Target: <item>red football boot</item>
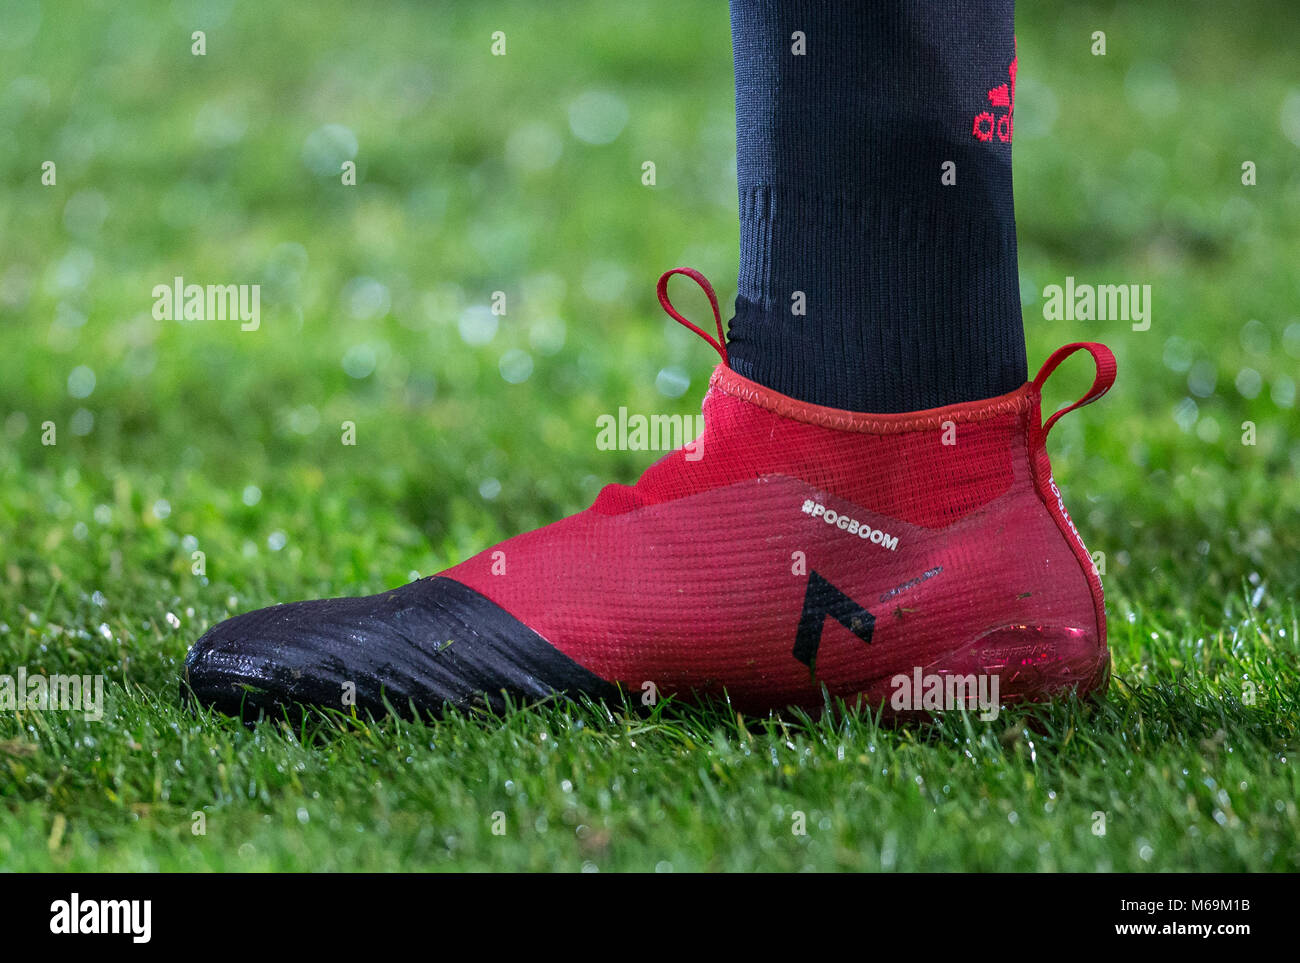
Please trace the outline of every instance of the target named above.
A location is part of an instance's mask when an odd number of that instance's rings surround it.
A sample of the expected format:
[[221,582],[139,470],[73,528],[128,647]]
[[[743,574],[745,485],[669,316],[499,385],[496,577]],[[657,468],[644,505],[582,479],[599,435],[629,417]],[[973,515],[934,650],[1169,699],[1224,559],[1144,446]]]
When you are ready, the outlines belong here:
[[[704,435],[652,465],[635,485],[607,485],[588,510],[491,548],[443,573],[376,596],[282,605],[233,618],[211,629],[186,657],[187,684],[200,699],[231,712],[295,702],[322,704],[421,710],[564,693],[725,694],[747,711],[822,705],[825,695],[906,711],[969,705],[1045,698],[1073,687],[1081,693],[1103,690],[1110,676],[1102,586],[1052,477],[1044,440],[1057,418],[1104,395],[1116,376],[1114,356],[1101,344],[1069,344],[1053,354],[1033,381],[1002,397],[904,414],[860,414],[799,402],[738,375],[729,368],[716,296],[701,274],[676,268],[659,280],[660,301],[671,315],[709,341],[722,357],[703,402]],[[1095,358],[1097,375],[1086,397],[1041,422],[1040,388],[1062,360],[1082,348]],[[674,273],[689,275],[708,292],[719,331],[717,340],[677,314],[665,291]]]

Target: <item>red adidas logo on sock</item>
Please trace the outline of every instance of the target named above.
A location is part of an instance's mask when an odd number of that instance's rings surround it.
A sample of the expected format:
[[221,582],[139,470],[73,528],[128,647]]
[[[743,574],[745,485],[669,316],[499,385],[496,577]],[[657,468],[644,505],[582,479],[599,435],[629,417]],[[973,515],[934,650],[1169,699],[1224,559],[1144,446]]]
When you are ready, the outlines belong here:
[[996,116],[992,111],[979,112],[974,118],[973,133],[976,138],[985,142],[992,141],[995,134],[1002,142],[1011,143],[1013,134],[1013,117],[1018,56],[1009,65],[1009,83],[1000,85],[989,90],[988,97],[991,105],[996,108],[1007,108],[1005,113]]

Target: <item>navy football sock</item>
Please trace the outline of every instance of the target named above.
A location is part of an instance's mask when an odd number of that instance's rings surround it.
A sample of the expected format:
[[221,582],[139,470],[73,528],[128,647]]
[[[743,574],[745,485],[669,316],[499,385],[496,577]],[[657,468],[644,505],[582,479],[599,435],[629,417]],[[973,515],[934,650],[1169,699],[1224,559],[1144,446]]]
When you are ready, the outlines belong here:
[[909,411],[986,398],[1013,390],[1027,379],[1018,283],[1011,172],[1015,66],[1012,0],[731,0],[736,89],[741,236],[739,291],[729,336],[731,364],[739,373],[800,400],[856,411]]

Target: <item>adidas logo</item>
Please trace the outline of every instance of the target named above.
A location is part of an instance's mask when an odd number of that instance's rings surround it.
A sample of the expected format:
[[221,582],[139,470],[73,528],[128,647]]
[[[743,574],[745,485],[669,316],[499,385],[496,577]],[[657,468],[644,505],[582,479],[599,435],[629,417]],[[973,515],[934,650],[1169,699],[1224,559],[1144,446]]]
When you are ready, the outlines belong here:
[[973,133],[976,138],[985,142],[991,142],[996,135],[1001,142],[1011,143],[1013,135],[1013,117],[1018,56],[1015,56],[1009,67],[1009,83],[999,85],[989,90],[987,95],[991,106],[995,108],[1005,108],[1005,113],[997,114],[991,111],[982,111],[974,116]]

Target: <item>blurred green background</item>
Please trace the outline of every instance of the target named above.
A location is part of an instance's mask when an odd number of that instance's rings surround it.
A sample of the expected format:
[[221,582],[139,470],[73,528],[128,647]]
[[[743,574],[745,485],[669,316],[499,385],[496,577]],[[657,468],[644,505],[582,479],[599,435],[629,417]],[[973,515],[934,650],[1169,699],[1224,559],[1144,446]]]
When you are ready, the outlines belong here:
[[[631,482],[654,456],[596,450],[595,418],[618,409],[695,414],[714,359],[710,349],[661,314],[652,289],[662,269],[688,263],[713,278],[725,303],[734,297],[737,254],[733,95],[727,8],[722,2],[399,3],[89,2],[2,0],[0,92],[0,661],[38,672],[107,672],[111,683],[138,685],[137,718],[172,718],[179,662],[191,640],[225,614],[292,598],[374,592],[441,569],[501,538],[585,507],[605,481]],[[1104,401],[1064,420],[1051,437],[1056,477],[1090,550],[1103,552],[1117,675],[1132,686],[1171,685],[1198,665],[1230,696],[1242,682],[1233,646],[1247,628],[1270,646],[1251,669],[1295,681],[1295,593],[1300,580],[1300,236],[1300,76],[1291,3],[1145,2],[1021,4],[1014,163],[1030,370],[1066,341],[1104,340],[1119,357],[1119,383]],[[59,752],[29,755],[20,740],[47,738],[21,720],[11,727],[10,839],[48,835],[51,809],[97,811],[108,776],[61,783]],[[1081,283],[1150,283],[1155,307],[1148,332],[1124,323],[1044,321],[1041,290],[1072,275]],[[260,283],[262,326],[154,320],[152,289],[180,274],[190,283]],[[1281,694],[1256,744],[1283,753],[1295,735],[1295,692]],[[1074,361],[1049,386],[1048,403],[1077,398],[1092,373]],[[1258,851],[1295,860],[1293,801],[1273,842]],[[160,805],[162,778],[139,768],[141,805]],[[709,316],[685,283],[677,299],[691,317]],[[88,814],[83,859],[103,829]],[[504,318],[487,310],[494,290],[507,293]],[[343,160],[356,161],[356,186],[339,182]],[[356,423],[356,446],[340,444],[342,422]],[[192,31],[206,31],[206,55],[192,55]],[[43,162],[57,163],[57,184],[41,184]],[[496,30],[506,32],[507,55],[490,54]],[[1257,185],[1242,185],[1242,162],[1256,164]],[[1106,56],[1091,54],[1095,30],[1106,32]],[[41,445],[44,422],[56,423],[57,445]],[[206,554],[206,576],[192,575],[193,552]],[[658,168],[653,188],[640,181],[645,160]],[[1254,423],[1257,444],[1242,445],[1243,422]],[[1230,661],[1210,672],[1216,643]]]

